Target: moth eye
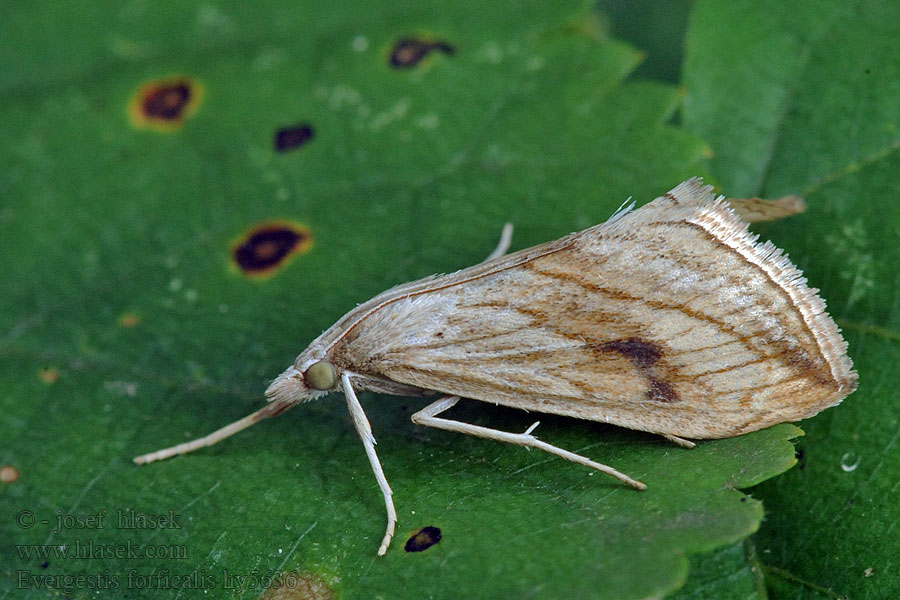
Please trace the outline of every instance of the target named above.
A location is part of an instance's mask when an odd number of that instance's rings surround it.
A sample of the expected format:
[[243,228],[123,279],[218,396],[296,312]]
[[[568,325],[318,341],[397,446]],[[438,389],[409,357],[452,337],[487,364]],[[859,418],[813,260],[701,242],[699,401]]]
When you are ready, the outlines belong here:
[[333,365],[328,360],[322,360],[311,365],[303,375],[307,383],[311,388],[319,390],[330,390],[335,384],[337,376]]

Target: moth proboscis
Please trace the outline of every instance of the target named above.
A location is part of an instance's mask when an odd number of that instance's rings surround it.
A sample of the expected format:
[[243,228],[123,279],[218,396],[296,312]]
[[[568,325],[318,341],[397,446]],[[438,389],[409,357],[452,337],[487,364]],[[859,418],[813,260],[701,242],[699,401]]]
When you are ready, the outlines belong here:
[[507,432],[440,417],[462,397],[531,411],[569,416],[659,434],[681,445],[693,446],[687,439],[724,438],[811,416],[841,401],[856,388],[856,378],[845,342],[816,290],[808,287],[802,273],[770,242],[758,243],[736,212],[743,211],[753,220],[802,211],[802,201],[792,196],[772,204],[756,199],[734,201],[734,208],[694,178],[638,209],[623,207],[604,223],[548,243],[505,255],[511,229],[506,228],[499,247],[485,262],[451,274],[434,276],[397,286],[354,308],[315,340],[266,390],[269,405],[203,438],[134,458],[139,465],[209,446],[261,420],[331,392],[342,391],[386,504],[388,519],[378,555],[386,553],[398,522],[391,491],[377,456],[371,428],[355,390],[410,396],[442,395],[411,417],[418,424],[539,449],[609,474],[639,490],[644,484],[606,465],[539,440],[532,434],[537,422],[522,433]]

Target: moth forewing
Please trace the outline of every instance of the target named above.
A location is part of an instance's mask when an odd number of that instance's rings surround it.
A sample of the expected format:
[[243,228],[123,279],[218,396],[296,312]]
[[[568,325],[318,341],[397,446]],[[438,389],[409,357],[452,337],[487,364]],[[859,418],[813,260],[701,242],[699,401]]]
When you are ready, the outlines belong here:
[[[530,426],[523,434],[498,431],[437,416],[463,397],[531,411],[565,415],[660,434],[677,443],[691,445],[685,438],[727,437],[810,416],[837,403],[856,388],[856,377],[842,337],[820,298],[782,252],[771,243],[759,244],[727,204],[694,178],[638,209],[622,208],[609,221],[555,241],[496,258],[452,274],[429,277],[392,288],[352,310],[312,343],[265,392],[278,410],[263,410],[201,439],[137,458],[135,462],[148,462],[210,445],[261,419],[331,391],[342,391],[385,500],[389,520],[378,554],[385,553],[397,522],[390,489],[378,462],[371,428],[353,389],[419,396],[442,393],[442,397],[412,416],[416,423],[544,450],[607,473],[641,490],[643,484],[607,466],[536,439]],[[757,198],[740,203],[743,213],[787,214],[797,206],[761,207]],[[506,232],[495,257],[509,244]]]
[[692,180],[646,206],[574,235],[445,277],[410,285],[392,297],[385,297],[332,346],[336,356],[348,364],[365,365],[370,372],[414,387],[531,410],[606,422],[655,433],[694,438],[726,437],[810,416],[842,399],[854,388],[856,379],[844,342],[821,301],[779,249],[769,244],[758,244],[728,206]]

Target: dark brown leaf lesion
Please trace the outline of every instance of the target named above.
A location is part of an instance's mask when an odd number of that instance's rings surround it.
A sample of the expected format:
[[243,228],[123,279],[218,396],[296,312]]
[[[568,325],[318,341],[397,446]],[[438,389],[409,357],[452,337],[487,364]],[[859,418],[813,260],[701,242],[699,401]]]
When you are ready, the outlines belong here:
[[421,552],[433,546],[442,540],[442,533],[440,528],[432,526],[426,526],[411,535],[404,546],[405,552]]
[[244,274],[254,277],[269,276],[278,268],[284,265],[285,261],[294,254],[307,251],[312,244],[312,232],[307,228],[294,223],[275,221],[258,224],[233,244],[232,251],[233,261]]
[[297,125],[279,128],[275,133],[274,138],[274,146],[277,151],[282,152],[288,151],[306,144],[313,139],[315,132],[311,124],[306,123],[302,123]]
[[389,59],[390,65],[397,69],[408,69],[417,66],[425,57],[434,52],[438,52],[447,55],[455,54],[455,48],[450,43],[440,40],[430,40],[414,37],[406,37],[396,41],[392,49]]
[[128,109],[131,122],[135,127],[155,129],[159,131],[170,132],[179,129],[186,119],[195,112],[202,94],[201,86],[194,78],[178,76],[148,82],[140,87],[130,101]]

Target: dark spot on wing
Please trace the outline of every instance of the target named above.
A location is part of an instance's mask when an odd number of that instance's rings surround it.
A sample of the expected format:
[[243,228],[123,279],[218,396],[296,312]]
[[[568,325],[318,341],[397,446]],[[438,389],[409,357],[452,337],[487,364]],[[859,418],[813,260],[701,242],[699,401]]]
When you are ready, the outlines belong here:
[[440,542],[442,535],[440,528],[432,526],[426,526],[411,535],[404,546],[405,552],[421,552]]
[[401,38],[394,45],[391,52],[389,60],[391,66],[395,68],[402,69],[411,68],[417,65],[429,54],[435,51],[448,55],[452,55],[455,51],[454,47],[448,43],[443,41],[431,41],[415,38]]
[[234,244],[232,252],[234,261],[244,274],[252,276],[269,276],[290,257],[294,254],[307,251],[312,244],[312,233],[306,228],[296,224],[284,222],[271,222],[257,225]]
[[140,128],[149,128],[161,131],[169,131],[179,128],[187,117],[194,113],[201,95],[200,85],[188,77],[174,77],[147,83],[139,88],[129,105],[129,112],[133,125]]
[[674,388],[658,374],[662,371],[657,364],[664,355],[662,348],[650,341],[632,337],[605,343],[600,346],[601,350],[620,354],[631,362],[642,374],[647,379],[648,387],[646,394],[647,400],[659,402],[678,402],[679,398]]
[[642,369],[647,369],[654,365],[662,356],[662,351],[656,344],[637,338],[629,338],[621,340],[616,340],[603,345],[603,350],[618,352],[628,359],[636,366]]
[[314,138],[314,130],[311,125],[304,123],[298,125],[280,128],[276,131],[274,139],[274,146],[277,151],[282,152],[296,148],[305,144]]
[[673,388],[669,384],[648,374],[649,387],[646,393],[647,399],[652,401],[667,402],[677,402],[679,399]]

